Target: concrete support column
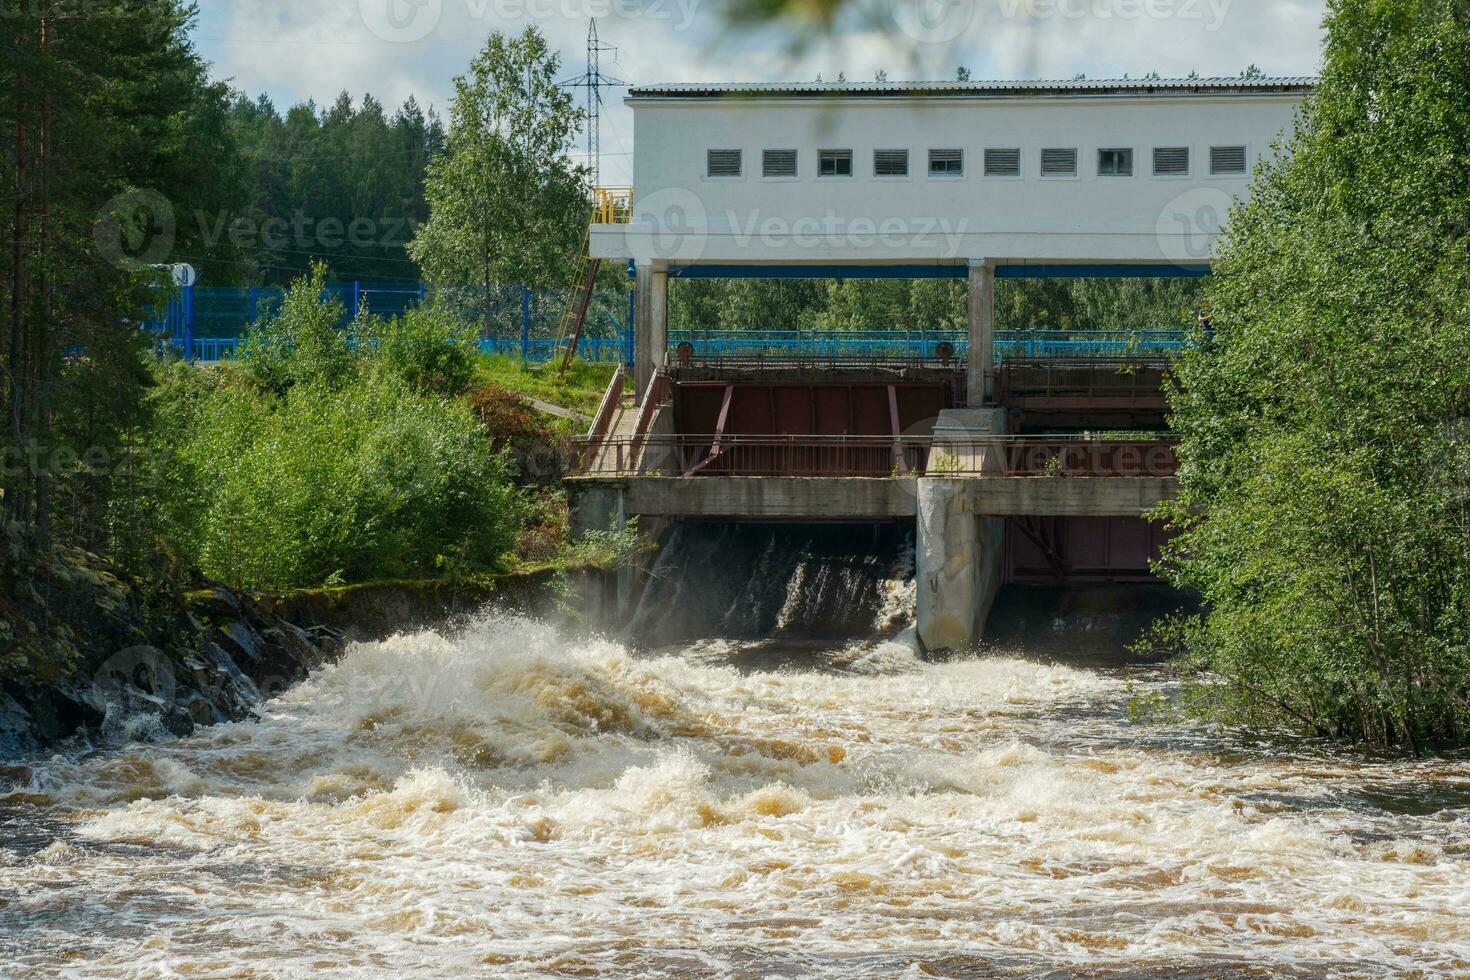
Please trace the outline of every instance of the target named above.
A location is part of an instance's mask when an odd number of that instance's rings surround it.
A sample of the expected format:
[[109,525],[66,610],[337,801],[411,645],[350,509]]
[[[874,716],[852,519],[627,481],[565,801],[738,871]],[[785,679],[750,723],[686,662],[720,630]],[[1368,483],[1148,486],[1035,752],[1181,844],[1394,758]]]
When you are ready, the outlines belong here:
[[651,324],[650,337],[651,348],[654,360],[653,364],[655,372],[663,363],[668,349],[668,269],[656,266],[653,270],[651,278],[650,311]]
[[[674,518],[657,515],[632,515],[627,512],[628,499],[626,485],[614,482],[595,484],[576,480],[569,495],[571,533],[574,538],[580,538],[591,531],[622,530],[635,516],[639,523],[638,528],[641,538],[656,546],[674,524]],[[657,558],[657,547],[643,550],[634,560],[607,573],[591,572],[593,579],[600,578],[607,588],[599,609],[584,608],[587,621],[608,629],[619,627],[634,613],[650,571]]]
[[641,263],[635,268],[634,369],[635,398],[640,402],[653,374],[652,339],[652,265]]
[[994,397],[993,353],[994,349],[994,296],[995,266],[987,260],[970,260],[968,281],[968,342],[969,348],[967,386],[968,405],[974,407],[992,404]]
[[925,650],[932,652],[965,652],[977,646],[983,636],[985,624],[1003,576],[1005,520],[975,514],[969,480],[959,479],[922,478],[918,480],[916,561],[917,591],[916,633]]
[[663,361],[668,342],[667,318],[668,310],[667,296],[668,282],[667,269],[648,263],[636,265],[635,358],[634,376],[637,398],[641,401],[654,374]]
[[[917,479],[916,522],[917,635],[926,650],[967,651],[981,642],[988,614],[1004,576],[1006,519],[982,514],[977,506],[977,489],[986,483],[985,478],[950,478],[925,475]],[[952,459],[967,471],[999,473],[1003,468],[995,441],[1006,432],[1005,412],[998,408],[973,408],[941,411],[933,432],[934,446],[930,459],[930,473],[941,472],[944,461]]]

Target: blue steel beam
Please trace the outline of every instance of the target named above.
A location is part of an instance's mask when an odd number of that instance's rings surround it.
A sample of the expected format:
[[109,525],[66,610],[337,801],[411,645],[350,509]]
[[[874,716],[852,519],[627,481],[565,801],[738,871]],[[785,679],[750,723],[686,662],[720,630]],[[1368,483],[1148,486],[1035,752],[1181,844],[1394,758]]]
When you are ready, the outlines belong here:
[[[682,279],[964,279],[968,277],[968,265],[836,265],[818,264],[760,265],[702,264],[670,267],[671,277]],[[996,277],[1002,279],[1114,278],[1197,278],[1209,275],[1212,268],[1207,264],[1174,265],[1162,264],[1090,263],[1086,264],[1002,264],[996,266]]]

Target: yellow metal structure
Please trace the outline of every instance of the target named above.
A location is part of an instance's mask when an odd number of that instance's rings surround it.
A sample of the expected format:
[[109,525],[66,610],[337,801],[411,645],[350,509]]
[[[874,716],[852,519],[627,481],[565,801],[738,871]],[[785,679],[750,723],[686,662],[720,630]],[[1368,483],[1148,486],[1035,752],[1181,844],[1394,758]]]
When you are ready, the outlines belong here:
[[594,189],[594,203],[592,224],[622,224],[631,222],[634,189],[630,187],[599,187]]
[[599,187],[594,189],[590,221],[579,250],[576,268],[567,304],[563,311],[557,334],[565,345],[565,353],[559,370],[564,373],[575,356],[602,260],[589,257],[589,245],[591,226],[597,224],[620,224],[631,222],[633,187]]

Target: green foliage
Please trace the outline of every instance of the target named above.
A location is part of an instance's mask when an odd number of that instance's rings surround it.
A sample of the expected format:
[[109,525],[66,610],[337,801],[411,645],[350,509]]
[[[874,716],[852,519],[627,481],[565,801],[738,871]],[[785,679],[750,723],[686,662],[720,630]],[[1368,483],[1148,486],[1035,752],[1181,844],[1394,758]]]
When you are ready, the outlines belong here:
[[531,364],[503,354],[480,358],[477,368],[478,377],[484,382],[492,384],[591,416],[598,408],[614,373],[615,366],[574,360],[565,373],[559,372],[555,364]]
[[566,286],[588,220],[587,171],[567,159],[584,115],[558,83],[559,59],[536,28],[530,27],[515,37],[493,32],[465,76],[456,77],[447,155],[428,166],[426,192],[431,215],[408,249],[430,282],[443,287],[475,286],[486,292],[506,283],[536,288]]
[[[952,280],[691,280],[678,282],[670,290],[670,322],[674,327],[716,329],[964,329],[968,320],[966,282]],[[1201,302],[1199,281],[1186,279],[1002,280],[996,287],[996,321],[1001,329],[1125,329],[1174,328],[1193,325]]]
[[520,503],[508,454],[495,450],[469,405],[446,390],[465,383],[469,365],[423,354],[427,335],[460,329],[432,312],[385,325],[364,317],[358,333],[333,330],[341,310],[319,290],[322,268],[294,285],[281,311],[252,338],[243,365],[207,371],[186,367],[164,369],[153,401],[155,468],[150,484],[160,525],[191,567],[227,585],[272,589],[434,574],[447,567],[473,571],[494,570],[515,539]]
[[571,567],[584,567],[610,569],[628,565],[649,548],[639,531],[638,520],[634,518],[620,528],[587,530],[580,538],[568,544],[565,550],[566,564]]
[[464,393],[475,378],[478,359],[478,332],[475,327],[439,307],[416,307],[403,315],[375,328],[373,339],[378,345],[378,357],[382,366],[416,389],[453,397]]
[[307,384],[293,388],[274,412],[255,407],[257,425],[223,464],[223,480],[213,488],[200,539],[199,565],[207,576],[234,584],[278,589],[296,586],[431,574],[447,555],[479,568],[493,567],[513,539],[514,498],[505,461],[493,452],[473,419],[462,407],[420,395],[390,375],[373,374],[341,392]]
[[354,323],[345,335],[338,327],[346,310],[338,298],[326,294],[326,263],[315,263],[309,275],[293,283],[284,296],[280,310],[264,317],[248,330],[240,353],[248,375],[263,388],[276,395],[283,395],[294,385],[307,384],[336,388],[347,382],[354,373],[355,348],[362,339],[362,323]]
[[1169,570],[1178,584],[1200,591],[1210,610],[1203,619],[1174,626],[1203,709],[1222,719],[1416,750],[1470,741],[1470,302],[1470,32],[1449,2],[1333,0],[1329,16],[1324,81],[1284,154],[1257,173],[1249,202],[1233,210],[1220,264],[1209,288],[1216,335],[1178,364],[1172,422],[1183,437],[1180,498],[1165,512],[1184,532],[1169,549]]

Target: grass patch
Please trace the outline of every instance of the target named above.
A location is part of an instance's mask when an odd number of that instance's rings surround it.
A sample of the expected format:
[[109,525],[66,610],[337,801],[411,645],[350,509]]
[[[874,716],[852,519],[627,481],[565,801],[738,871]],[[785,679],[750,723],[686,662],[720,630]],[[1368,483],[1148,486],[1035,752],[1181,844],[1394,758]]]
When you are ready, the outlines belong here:
[[506,355],[487,355],[477,361],[476,370],[480,380],[498,385],[524,395],[564,407],[590,417],[595,414],[615,370],[614,365],[575,360],[563,376],[558,373],[556,363],[534,364]]

